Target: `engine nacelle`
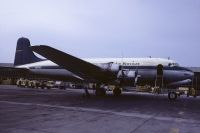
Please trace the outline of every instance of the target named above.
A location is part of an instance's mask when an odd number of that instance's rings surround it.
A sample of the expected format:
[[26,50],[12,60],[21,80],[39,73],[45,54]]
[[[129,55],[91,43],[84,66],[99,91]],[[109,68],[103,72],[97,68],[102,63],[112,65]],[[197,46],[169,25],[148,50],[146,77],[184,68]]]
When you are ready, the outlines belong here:
[[96,65],[106,71],[118,72],[120,68],[120,65],[116,64],[112,62],[108,63],[106,63],[96,64]]

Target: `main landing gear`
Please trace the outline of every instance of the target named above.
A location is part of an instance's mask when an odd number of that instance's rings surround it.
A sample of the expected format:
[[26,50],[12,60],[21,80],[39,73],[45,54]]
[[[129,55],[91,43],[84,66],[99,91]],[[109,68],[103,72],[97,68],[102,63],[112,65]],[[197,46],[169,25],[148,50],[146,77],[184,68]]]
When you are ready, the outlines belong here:
[[113,90],[113,95],[116,96],[120,96],[122,92],[120,88],[119,87],[115,87]]
[[[106,89],[103,87],[101,87],[97,86],[95,91],[95,95],[99,97],[104,97],[106,94]],[[120,96],[122,92],[123,91],[119,88],[121,87],[116,86],[113,90],[113,95],[116,96]]]

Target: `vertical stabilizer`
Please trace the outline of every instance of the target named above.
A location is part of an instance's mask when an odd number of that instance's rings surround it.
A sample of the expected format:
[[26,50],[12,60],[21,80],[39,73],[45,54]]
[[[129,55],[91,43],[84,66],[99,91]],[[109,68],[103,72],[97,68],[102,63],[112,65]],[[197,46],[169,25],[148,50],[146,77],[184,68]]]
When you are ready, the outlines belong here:
[[19,38],[17,42],[17,44],[14,63],[15,66],[27,64],[36,62],[41,61],[43,60],[39,58],[35,56],[35,55],[30,48],[30,43],[29,39],[22,37],[23,38]]

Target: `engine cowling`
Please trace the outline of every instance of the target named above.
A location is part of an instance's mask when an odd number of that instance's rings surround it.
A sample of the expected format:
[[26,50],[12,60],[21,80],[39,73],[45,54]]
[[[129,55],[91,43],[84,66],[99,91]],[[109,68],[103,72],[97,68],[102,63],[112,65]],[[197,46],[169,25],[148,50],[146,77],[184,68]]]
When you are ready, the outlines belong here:
[[135,78],[136,76],[136,71],[130,70],[120,70],[117,75],[118,78]]
[[108,63],[95,64],[104,70],[107,71],[118,72],[120,68],[120,65],[116,64],[112,62]]
[[119,71],[117,75],[117,79],[119,80],[121,85],[136,86],[138,82],[138,78],[141,76],[138,75],[138,71],[132,70],[127,70],[123,69]]

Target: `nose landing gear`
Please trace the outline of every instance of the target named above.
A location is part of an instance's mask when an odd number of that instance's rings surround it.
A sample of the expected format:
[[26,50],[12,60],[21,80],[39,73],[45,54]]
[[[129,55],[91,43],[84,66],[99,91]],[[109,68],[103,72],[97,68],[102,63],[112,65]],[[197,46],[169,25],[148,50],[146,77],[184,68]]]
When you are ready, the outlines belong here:
[[168,98],[169,100],[173,100],[173,101],[177,99],[177,95],[176,92],[171,91],[169,92],[168,93]]

